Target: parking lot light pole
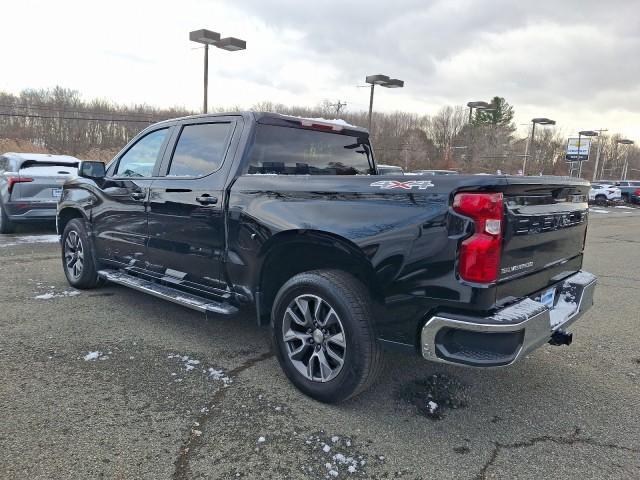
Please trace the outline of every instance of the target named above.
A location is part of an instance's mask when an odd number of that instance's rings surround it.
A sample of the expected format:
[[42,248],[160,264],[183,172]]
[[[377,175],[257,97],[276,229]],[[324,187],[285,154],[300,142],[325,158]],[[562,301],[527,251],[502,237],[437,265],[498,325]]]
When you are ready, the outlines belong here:
[[374,95],[374,89],[376,85],[388,88],[400,88],[404,87],[404,81],[397,79],[392,79],[386,75],[379,74],[375,75],[371,75],[366,77],[365,82],[371,85],[370,90],[370,97],[368,117],[368,129],[371,134],[372,122],[373,101]]
[[627,145],[627,149],[625,156],[625,160],[622,171],[621,172],[621,176],[620,180],[626,180],[628,167],[629,153],[631,147],[634,143],[634,141],[627,139],[619,139],[615,142],[618,144],[622,144]]
[[219,33],[204,29],[189,32],[189,39],[194,42],[204,44],[204,88],[203,109],[203,113],[208,113],[208,61],[209,45],[213,45],[221,49],[229,51],[236,51],[246,49],[246,41],[233,37],[220,38],[220,34]]
[[[581,137],[585,136],[588,137],[598,136],[598,133],[596,131],[584,130],[583,131],[579,131],[578,138],[578,146],[577,159],[579,163],[579,168],[578,177],[581,178],[582,176],[582,162],[580,159],[580,153]],[[588,151],[587,158],[589,154],[589,152]],[[573,167],[571,170],[573,171]]]
[[[532,125],[531,134],[528,151],[531,154],[532,158],[535,157],[534,152],[534,144],[535,128],[536,124],[545,125],[555,125],[556,123],[555,121],[544,117],[534,118],[531,121]],[[526,170],[527,158],[529,154],[526,154],[524,157],[522,171],[522,176],[526,175]]]
[[601,155],[602,149],[602,133],[608,131],[607,129],[602,129],[597,130],[598,134],[598,145],[597,149],[595,162],[594,166],[594,170],[593,174],[592,181],[596,181],[597,179],[597,174],[600,162]]

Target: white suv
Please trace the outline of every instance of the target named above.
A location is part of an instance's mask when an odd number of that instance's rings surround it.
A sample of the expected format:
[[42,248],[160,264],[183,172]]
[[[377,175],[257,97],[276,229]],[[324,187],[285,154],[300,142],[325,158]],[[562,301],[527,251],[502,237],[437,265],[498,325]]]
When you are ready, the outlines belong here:
[[608,201],[617,201],[621,200],[621,189],[611,184],[592,184],[591,188],[589,192],[589,200],[594,201],[599,204],[604,204]]

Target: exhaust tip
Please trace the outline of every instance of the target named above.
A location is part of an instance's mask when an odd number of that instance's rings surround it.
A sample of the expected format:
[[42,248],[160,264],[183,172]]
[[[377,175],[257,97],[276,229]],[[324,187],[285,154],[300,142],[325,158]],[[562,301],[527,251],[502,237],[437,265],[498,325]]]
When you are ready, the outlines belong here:
[[568,345],[566,346],[571,345],[573,338],[573,334],[560,330],[556,330],[552,335],[548,343],[554,346]]

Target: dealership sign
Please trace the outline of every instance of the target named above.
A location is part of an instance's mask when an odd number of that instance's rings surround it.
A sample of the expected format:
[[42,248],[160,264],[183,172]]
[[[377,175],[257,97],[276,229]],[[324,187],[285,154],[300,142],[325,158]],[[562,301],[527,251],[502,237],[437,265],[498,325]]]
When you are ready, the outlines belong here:
[[[565,157],[567,161],[587,161],[589,157],[590,145],[591,139],[587,137],[581,137],[580,139],[576,138],[569,138],[567,144],[566,153]],[[579,152],[578,149],[578,142],[579,144]]]

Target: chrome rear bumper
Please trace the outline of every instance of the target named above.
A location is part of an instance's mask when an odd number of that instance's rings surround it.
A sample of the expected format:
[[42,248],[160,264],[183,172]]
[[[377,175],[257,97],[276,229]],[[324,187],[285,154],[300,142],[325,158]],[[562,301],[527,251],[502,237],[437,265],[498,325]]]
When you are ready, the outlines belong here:
[[555,331],[564,330],[592,306],[596,281],[596,277],[590,273],[582,271],[573,275],[556,285],[555,305],[552,309],[534,299],[529,298],[522,300],[487,317],[469,317],[445,314],[436,315],[427,320],[421,332],[421,348],[423,357],[431,361],[481,367],[502,366],[511,364],[529,352],[549,341]]

